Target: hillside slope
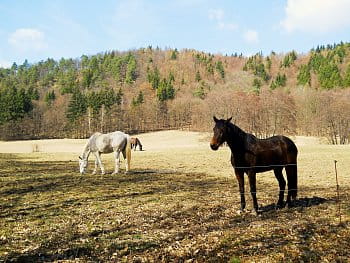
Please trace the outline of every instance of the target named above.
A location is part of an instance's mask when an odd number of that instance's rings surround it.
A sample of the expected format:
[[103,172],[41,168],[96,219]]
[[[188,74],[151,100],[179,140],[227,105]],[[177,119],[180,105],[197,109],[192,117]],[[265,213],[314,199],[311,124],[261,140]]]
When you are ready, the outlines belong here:
[[30,65],[27,60],[21,65],[14,64],[10,69],[0,69],[0,124],[2,139],[84,137],[97,130],[105,132],[118,129],[134,133],[166,129],[176,129],[183,128],[202,131],[210,129],[212,115],[216,114],[220,117],[234,116],[234,120],[245,129],[262,137],[277,133],[322,135],[333,134],[330,139],[342,143],[348,142],[347,126],[350,122],[343,110],[350,112],[348,103],[350,80],[350,43],[341,43],[336,45],[322,46],[312,50],[307,54],[298,54],[293,51],[286,54],[276,54],[272,52],[267,57],[260,54],[249,57],[235,54],[229,55],[209,54],[193,50],[162,50],[150,47],[126,52],[111,51],[90,56],[84,55],[77,59],[62,59],[58,61],[51,59]]

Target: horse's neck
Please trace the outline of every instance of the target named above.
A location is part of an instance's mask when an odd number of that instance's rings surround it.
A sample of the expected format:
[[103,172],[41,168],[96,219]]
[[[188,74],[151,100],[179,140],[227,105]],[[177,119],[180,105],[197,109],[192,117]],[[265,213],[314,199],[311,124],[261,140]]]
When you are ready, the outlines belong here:
[[240,153],[242,152],[243,154],[246,150],[246,142],[248,134],[246,133],[237,126],[236,126],[232,124],[229,127],[229,134],[226,139],[227,143],[229,146],[232,152]]
[[81,156],[83,159],[88,159],[88,158],[90,154],[90,140],[89,140],[83,149]]

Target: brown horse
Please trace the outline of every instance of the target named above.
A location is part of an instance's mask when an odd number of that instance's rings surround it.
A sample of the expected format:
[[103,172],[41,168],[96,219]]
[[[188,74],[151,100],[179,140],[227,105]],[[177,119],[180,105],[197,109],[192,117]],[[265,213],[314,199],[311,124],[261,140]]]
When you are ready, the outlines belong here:
[[138,146],[139,146],[139,150],[142,151],[142,145],[139,139],[135,137],[132,137],[131,140],[131,149],[135,148],[134,149],[135,152],[137,147]]
[[297,195],[297,157],[298,151],[296,146],[290,138],[283,136],[275,136],[265,139],[259,139],[253,135],[245,132],[237,126],[230,122],[232,118],[226,120],[222,119],[219,120],[214,116],[215,125],[213,138],[211,139],[210,146],[212,150],[216,150],[226,141],[231,150],[231,163],[234,169],[236,177],[238,181],[241,200],[241,207],[240,211],[243,212],[246,204],[244,190],[244,172],[248,175],[251,193],[255,212],[258,213],[258,204],[256,196],[256,173],[273,170],[279,184],[279,198],[277,204],[277,208],[284,208],[284,194],[286,183],[282,173],[283,167],[287,175],[288,186],[287,205],[291,206],[291,199],[295,200]]

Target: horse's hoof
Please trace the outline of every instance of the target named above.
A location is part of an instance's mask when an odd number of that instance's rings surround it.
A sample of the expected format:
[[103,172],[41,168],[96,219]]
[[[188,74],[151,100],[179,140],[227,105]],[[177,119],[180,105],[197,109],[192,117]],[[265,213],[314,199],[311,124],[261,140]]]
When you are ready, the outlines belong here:
[[261,210],[255,210],[255,209],[251,211],[251,214],[255,216],[261,216],[262,212]]
[[235,212],[239,215],[240,215],[246,212],[245,211],[245,210],[240,209]]
[[288,203],[287,204],[287,208],[291,208],[296,207],[296,204],[294,202],[290,202]]
[[276,208],[276,210],[279,210],[284,208],[285,206],[285,204],[283,203],[277,203]]

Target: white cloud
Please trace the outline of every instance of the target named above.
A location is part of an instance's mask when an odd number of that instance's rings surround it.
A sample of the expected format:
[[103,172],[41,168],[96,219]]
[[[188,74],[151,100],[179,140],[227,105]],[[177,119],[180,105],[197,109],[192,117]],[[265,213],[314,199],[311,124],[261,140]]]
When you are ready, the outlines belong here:
[[243,37],[246,42],[250,44],[255,44],[259,42],[258,32],[253,30],[246,30],[248,31],[244,32]]
[[298,31],[311,32],[323,33],[343,27],[350,26],[350,18],[349,14],[350,6],[350,1],[348,0],[287,0],[287,5],[285,9],[286,17],[281,22],[281,26],[288,32]]
[[225,14],[224,15],[224,10],[220,9],[210,9],[209,12],[209,19],[215,21],[217,25],[218,28],[222,30],[235,31],[238,27],[236,24],[232,23],[227,23],[224,18]]
[[222,22],[218,23],[219,28],[225,30],[233,31],[237,29],[239,27],[235,24],[231,23],[225,23]]
[[46,45],[44,33],[36,29],[30,28],[21,28],[19,29],[18,29],[9,36],[8,41],[12,46],[18,50],[23,52],[30,51],[39,51],[43,50],[47,48],[47,43]]
[[210,9],[209,12],[209,17],[211,20],[222,21],[224,17],[224,11],[221,9]]

